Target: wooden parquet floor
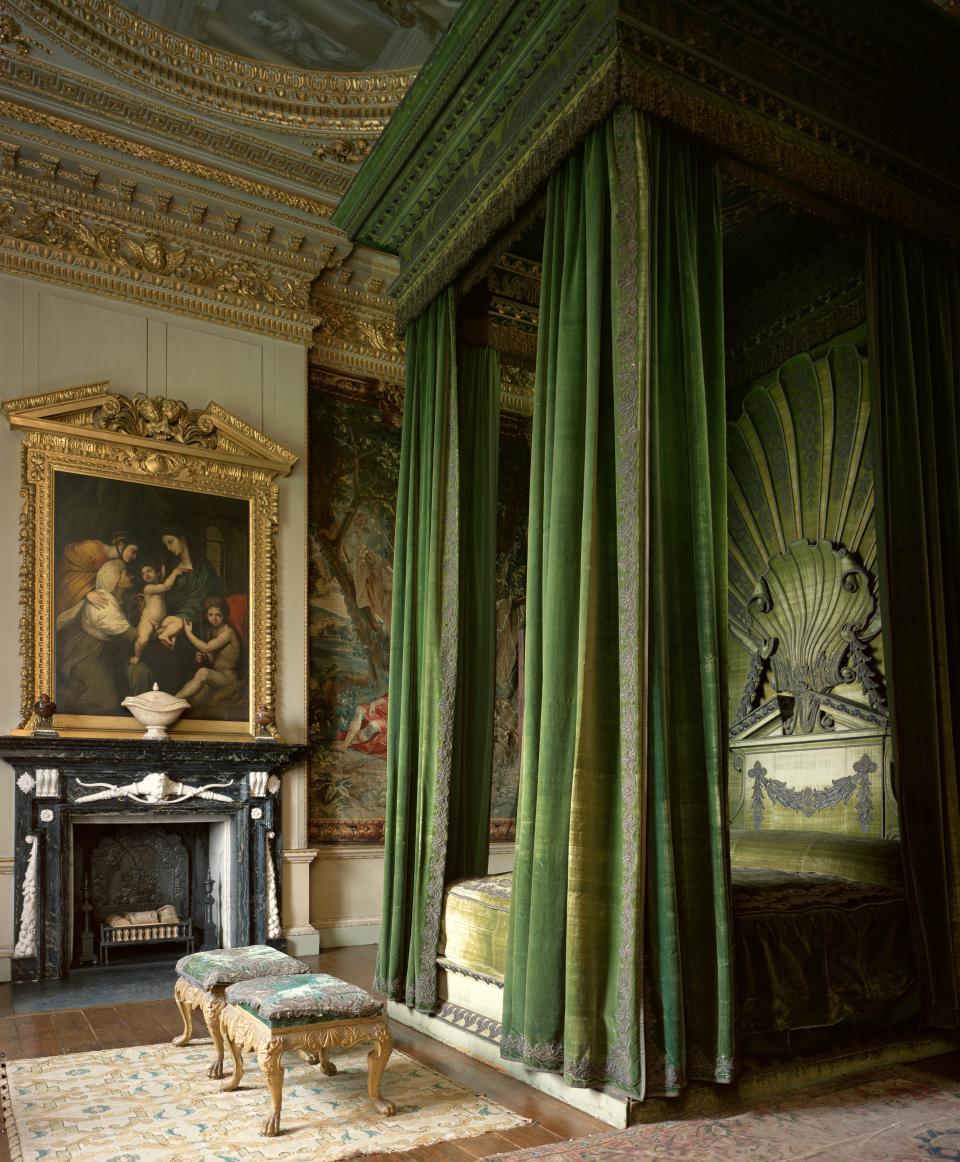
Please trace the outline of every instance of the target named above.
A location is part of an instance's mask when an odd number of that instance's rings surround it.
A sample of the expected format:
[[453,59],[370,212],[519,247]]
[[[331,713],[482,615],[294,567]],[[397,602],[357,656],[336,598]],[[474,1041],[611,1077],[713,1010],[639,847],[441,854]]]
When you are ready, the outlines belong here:
[[[399,1154],[363,1156],[366,1162],[458,1162],[599,1132],[609,1128],[603,1123],[569,1107],[409,1028],[393,1023],[395,1046],[447,1077],[530,1119],[532,1123],[509,1130],[430,1146]],[[172,995],[173,976],[171,972],[171,999],[17,1015],[13,1011],[12,988],[25,986],[0,985],[0,1051],[8,1060],[167,1042],[183,1029]],[[305,958],[316,971],[327,972],[372,991],[375,948],[365,946],[326,951],[316,958]],[[0,1134],[0,1162],[10,1162],[6,1139]],[[204,1032],[201,1018],[198,1032]]]

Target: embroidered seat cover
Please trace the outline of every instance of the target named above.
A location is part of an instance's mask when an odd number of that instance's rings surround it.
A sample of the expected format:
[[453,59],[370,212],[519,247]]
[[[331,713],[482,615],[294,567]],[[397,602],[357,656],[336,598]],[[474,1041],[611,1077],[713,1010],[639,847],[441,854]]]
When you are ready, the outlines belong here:
[[176,970],[178,974],[205,990],[255,978],[270,977],[274,978],[290,974],[305,974],[310,972],[309,966],[300,961],[266,945],[257,945],[235,948],[209,950],[188,955],[177,961]]
[[277,976],[272,978],[250,979],[230,986],[224,995],[228,1003],[239,1005],[272,1027],[279,1025],[344,1021],[380,1015],[383,1003],[365,990],[327,974],[311,974],[306,976]]

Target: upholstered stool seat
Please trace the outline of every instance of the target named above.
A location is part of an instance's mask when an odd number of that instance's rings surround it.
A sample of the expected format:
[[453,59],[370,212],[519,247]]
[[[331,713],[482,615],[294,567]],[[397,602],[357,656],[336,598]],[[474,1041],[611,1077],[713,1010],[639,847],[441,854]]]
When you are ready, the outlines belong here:
[[177,978],[174,995],[184,1023],[184,1032],[173,1040],[174,1045],[183,1046],[189,1043],[193,1034],[193,1008],[200,1008],[218,1056],[208,1070],[208,1077],[222,1078],[224,1049],[220,1029],[220,1017],[225,1004],[224,993],[229,984],[260,977],[281,978],[286,976],[308,974],[310,970],[306,964],[265,944],[235,948],[210,950],[187,955],[176,963]]
[[284,1071],[281,1060],[284,1052],[291,1051],[319,1053],[321,1070],[329,1077],[337,1072],[329,1057],[329,1050],[369,1041],[374,1043],[368,1055],[368,1096],[379,1113],[391,1116],[396,1105],[380,1096],[380,1082],[392,1049],[392,1037],[383,1012],[382,1003],[364,990],[325,973],[248,980],[227,987],[220,1029],[234,1060],[234,1074],[220,1086],[225,1092],[238,1089],[243,1073],[242,1053],[255,1048],[261,1072],[270,1091],[271,1113],[261,1132],[274,1137],[279,1129]]

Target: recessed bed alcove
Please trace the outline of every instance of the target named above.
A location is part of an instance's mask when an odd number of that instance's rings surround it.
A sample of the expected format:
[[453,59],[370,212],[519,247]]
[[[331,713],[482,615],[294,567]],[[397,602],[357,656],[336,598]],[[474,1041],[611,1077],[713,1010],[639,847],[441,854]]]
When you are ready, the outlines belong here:
[[[281,774],[302,753],[302,748],[273,741],[232,742],[173,739],[163,742],[22,736],[0,738],[0,755],[14,768],[16,791],[15,933],[14,980],[62,979],[77,965],[103,962],[100,925],[117,910],[148,911],[172,904],[182,921],[191,921],[195,946],[219,938],[227,947],[263,942],[282,948]],[[130,936],[140,935],[144,950],[184,950],[171,923],[145,924],[143,915]],[[134,940],[128,937],[109,950],[113,964],[129,959]],[[213,882],[209,930],[205,883],[209,871]]]

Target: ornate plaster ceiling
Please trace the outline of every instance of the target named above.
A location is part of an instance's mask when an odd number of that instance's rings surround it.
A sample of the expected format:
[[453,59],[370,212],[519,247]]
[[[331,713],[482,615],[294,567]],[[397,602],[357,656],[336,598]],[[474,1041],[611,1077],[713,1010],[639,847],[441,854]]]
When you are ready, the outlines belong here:
[[[394,382],[402,379],[402,349],[393,337],[393,304],[386,294],[397,268],[394,259],[352,244],[329,220],[346,188],[462,0],[123,0],[0,0],[0,269],[315,345],[311,357],[361,376]],[[349,310],[356,333],[348,356],[319,323]]]
[[415,68],[422,64],[461,6],[463,0],[119,0],[126,9],[182,36],[191,37],[206,45],[266,63],[316,70],[349,71],[379,71]]

